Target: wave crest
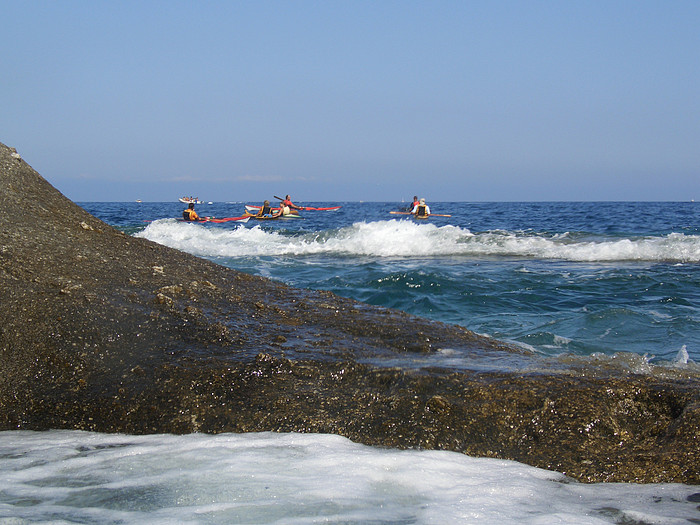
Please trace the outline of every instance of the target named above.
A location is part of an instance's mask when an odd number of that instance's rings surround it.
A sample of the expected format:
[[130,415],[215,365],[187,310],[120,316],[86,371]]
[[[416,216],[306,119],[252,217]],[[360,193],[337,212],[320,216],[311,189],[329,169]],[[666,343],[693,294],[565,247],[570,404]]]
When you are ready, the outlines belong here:
[[397,257],[461,256],[468,257],[517,257],[539,259],[554,259],[585,262],[637,261],[690,263],[700,262],[700,236],[673,233],[666,235],[631,238],[592,236],[581,233],[556,234],[497,230],[477,233],[453,225],[439,226],[397,220],[366,222],[358,222],[346,227],[312,232],[266,229],[258,225],[251,228],[239,224],[235,229],[183,223],[168,219],[153,222],[136,235],[178,249],[200,256],[211,257],[267,256],[278,255],[319,255]]

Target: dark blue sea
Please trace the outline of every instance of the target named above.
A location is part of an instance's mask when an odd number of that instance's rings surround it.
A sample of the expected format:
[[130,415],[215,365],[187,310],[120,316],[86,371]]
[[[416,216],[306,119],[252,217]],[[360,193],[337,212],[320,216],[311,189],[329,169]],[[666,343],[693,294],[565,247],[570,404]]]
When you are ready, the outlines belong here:
[[[121,230],[211,260],[219,264],[300,287],[329,290],[344,296],[465,327],[479,333],[514,343],[554,361],[586,363],[590,367],[622,364],[633,373],[698,376],[700,357],[700,204],[639,202],[529,203],[429,203],[434,214],[451,214],[422,221],[388,212],[403,209],[407,204],[343,202],[339,211],[302,211],[301,219],[193,224],[176,221],[185,206],[177,203],[81,203],[86,210]],[[560,474],[509,461],[471,457],[449,451],[397,450],[359,445],[339,436],[286,433],[136,436],[53,430],[0,432],[0,523],[161,524],[266,524],[289,525],[317,523],[390,525],[425,524],[675,524],[700,522],[700,487],[677,484],[580,484]],[[234,217],[243,215],[244,202],[197,205],[201,216]],[[463,356],[452,356],[453,366],[462,367]],[[304,202],[308,206],[329,206],[337,203]],[[686,444],[697,451],[698,442]]]

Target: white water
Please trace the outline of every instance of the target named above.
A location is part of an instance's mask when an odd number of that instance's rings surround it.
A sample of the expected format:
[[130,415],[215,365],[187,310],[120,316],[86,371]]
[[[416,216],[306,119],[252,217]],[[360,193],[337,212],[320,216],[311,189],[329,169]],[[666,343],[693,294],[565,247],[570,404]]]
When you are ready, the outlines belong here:
[[162,219],[154,222],[136,235],[203,257],[228,257],[284,254],[297,255],[317,254],[389,257],[396,256],[492,256],[519,257],[587,262],[636,261],[689,263],[700,262],[700,236],[675,233],[659,236],[647,236],[635,238],[580,238],[566,233],[557,235],[535,234],[524,232],[494,231],[475,234],[467,229],[450,225],[438,227],[432,224],[419,224],[403,220],[360,222],[336,229],[290,236],[256,226],[252,227],[222,228],[177,222],[171,219]]
[[458,453],[439,451],[402,451],[361,446],[339,436],[266,433],[174,436],[170,435],[129,436],[67,431],[29,432],[0,432],[0,524],[13,523],[189,523],[306,524],[310,523],[435,524],[490,523],[549,524],[555,523],[578,524],[628,523],[679,524],[700,521],[697,499],[700,488],[677,484],[578,484],[560,474],[508,461],[472,458]]

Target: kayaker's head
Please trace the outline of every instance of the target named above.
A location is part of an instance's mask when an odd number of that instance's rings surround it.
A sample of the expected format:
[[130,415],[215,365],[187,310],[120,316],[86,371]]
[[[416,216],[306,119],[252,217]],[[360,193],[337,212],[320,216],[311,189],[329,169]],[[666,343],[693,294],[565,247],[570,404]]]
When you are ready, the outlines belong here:
[[269,206],[270,204],[269,200],[265,200],[264,203],[265,206]]
[[425,199],[423,198],[421,198],[419,202],[420,202],[421,205],[424,205],[425,203]]
[[194,203],[189,203],[188,208],[190,209],[194,209]]

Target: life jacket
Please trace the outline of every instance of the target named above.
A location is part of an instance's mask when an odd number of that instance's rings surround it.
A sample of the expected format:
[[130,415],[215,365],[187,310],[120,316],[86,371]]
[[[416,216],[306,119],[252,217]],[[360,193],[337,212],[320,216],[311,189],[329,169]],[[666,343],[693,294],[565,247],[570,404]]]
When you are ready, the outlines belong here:
[[258,214],[258,216],[265,216],[271,214],[271,210],[270,206],[263,206]]
[[183,219],[187,221],[195,221],[199,219],[198,215],[196,214],[195,210],[191,209],[188,208],[183,211]]
[[423,217],[427,216],[427,214],[426,205],[419,205],[417,210],[416,215],[418,217]]

